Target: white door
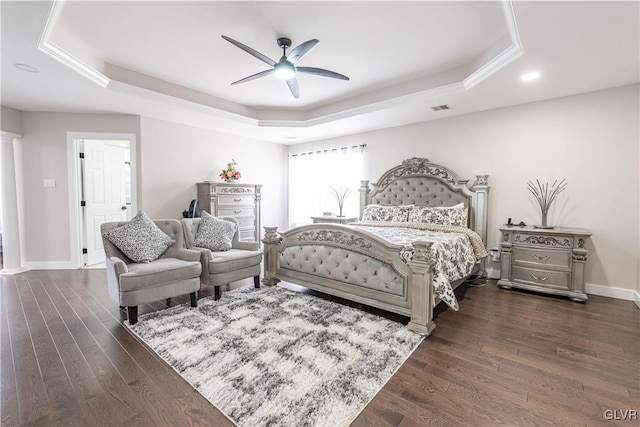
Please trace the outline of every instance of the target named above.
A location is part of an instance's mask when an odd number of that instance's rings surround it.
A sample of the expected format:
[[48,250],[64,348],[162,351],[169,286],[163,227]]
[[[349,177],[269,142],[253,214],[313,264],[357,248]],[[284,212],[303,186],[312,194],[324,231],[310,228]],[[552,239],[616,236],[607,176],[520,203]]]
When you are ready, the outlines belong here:
[[84,156],[83,187],[85,204],[84,211],[84,230],[87,253],[85,257],[85,265],[92,265],[106,261],[101,238],[100,227],[103,222],[122,221],[127,220],[127,208],[126,203],[125,180],[127,172],[126,165],[126,151],[121,147],[107,145],[103,140],[84,140]]

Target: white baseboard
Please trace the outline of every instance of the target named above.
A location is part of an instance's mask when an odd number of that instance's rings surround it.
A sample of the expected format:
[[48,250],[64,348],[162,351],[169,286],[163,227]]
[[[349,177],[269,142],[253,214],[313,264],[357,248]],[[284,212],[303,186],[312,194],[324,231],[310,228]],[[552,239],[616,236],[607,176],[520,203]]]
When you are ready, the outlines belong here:
[[19,274],[30,270],[28,268],[20,267],[22,268],[13,269],[9,269],[5,268],[1,270],[0,271],[0,275],[12,275]]
[[612,287],[594,284],[590,283],[585,283],[585,289],[587,294],[607,297],[624,300],[633,301],[635,300],[634,293],[636,297],[638,296],[637,292],[631,289]]
[[[634,301],[636,305],[640,308],[640,292],[630,289],[605,286],[591,283],[585,283],[585,292],[590,295],[595,295],[630,301]],[[500,269],[499,268],[487,268],[487,277],[493,279],[500,279]]]
[[73,269],[77,269],[78,267],[74,265],[71,261],[52,261],[50,262],[27,262],[23,263],[24,267],[31,270],[50,270]]

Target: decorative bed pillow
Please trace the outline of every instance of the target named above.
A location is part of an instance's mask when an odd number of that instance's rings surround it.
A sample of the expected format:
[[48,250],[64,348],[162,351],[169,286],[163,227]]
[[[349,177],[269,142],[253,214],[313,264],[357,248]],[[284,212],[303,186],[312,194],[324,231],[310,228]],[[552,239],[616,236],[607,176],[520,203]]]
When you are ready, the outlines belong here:
[[194,240],[194,245],[197,247],[207,248],[215,252],[231,250],[232,245],[232,240],[237,228],[235,223],[214,217],[205,211],[202,211],[202,216]]
[[442,208],[435,207],[417,206],[413,208],[409,215],[409,222],[418,222],[434,224],[467,227],[468,225],[468,209],[463,205],[462,207]]
[[413,205],[384,206],[380,205],[370,204],[365,207],[362,220],[365,221],[382,221],[403,222],[407,222],[409,218],[409,212],[413,209]]
[[133,261],[139,263],[147,263],[157,259],[172,245],[177,242],[161,230],[155,224],[143,211],[139,211],[136,216],[126,223],[105,233],[105,237],[116,246],[128,257]]
[[434,207],[434,209],[453,209],[464,208],[464,203],[460,203],[452,206],[444,206]]

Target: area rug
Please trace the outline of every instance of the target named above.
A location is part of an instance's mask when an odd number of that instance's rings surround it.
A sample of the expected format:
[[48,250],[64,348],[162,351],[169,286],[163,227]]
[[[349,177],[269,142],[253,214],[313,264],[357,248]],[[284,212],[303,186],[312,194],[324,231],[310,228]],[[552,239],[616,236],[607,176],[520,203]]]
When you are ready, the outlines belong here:
[[139,337],[209,401],[239,426],[346,426],[351,423],[424,338],[400,324],[353,308],[278,287],[224,292],[222,299],[215,301],[211,298],[200,299],[198,308],[182,305],[140,316],[138,323],[130,327]]

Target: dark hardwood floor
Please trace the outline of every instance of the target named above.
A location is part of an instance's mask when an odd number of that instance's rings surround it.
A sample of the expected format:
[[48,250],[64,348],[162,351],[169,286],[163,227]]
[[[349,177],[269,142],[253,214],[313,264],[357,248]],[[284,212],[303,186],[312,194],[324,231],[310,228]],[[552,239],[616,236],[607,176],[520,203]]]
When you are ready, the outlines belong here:
[[[354,422],[353,426],[494,425],[638,425],[636,421],[622,420],[632,409],[640,413],[640,310],[631,302],[592,296],[586,304],[525,292],[500,290],[491,282],[481,287],[463,285],[457,290],[460,312],[438,306],[435,332],[423,342]],[[233,425],[122,325],[126,315],[107,295],[105,270],[76,270],[72,271],[33,271],[1,278],[1,404],[0,409],[2,425],[78,425],[82,426],[117,425],[170,426],[187,425],[227,426]],[[140,307],[140,314],[165,308],[163,301]],[[252,285],[251,279],[233,284],[233,288]],[[212,288],[205,288],[202,295],[212,295]],[[173,302],[186,303],[188,296]]]

